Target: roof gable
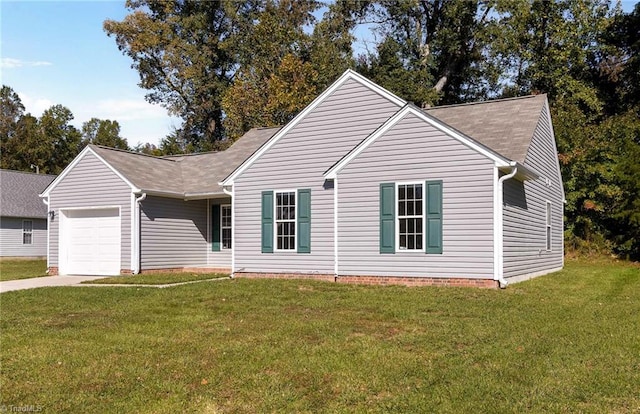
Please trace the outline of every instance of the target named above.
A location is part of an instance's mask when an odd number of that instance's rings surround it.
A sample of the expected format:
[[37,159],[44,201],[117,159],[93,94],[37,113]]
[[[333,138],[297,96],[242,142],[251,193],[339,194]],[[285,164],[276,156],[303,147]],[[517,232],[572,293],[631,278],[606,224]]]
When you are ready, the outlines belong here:
[[456,105],[451,105],[426,109],[423,111],[442,121],[471,138],[507,158],[516,162],[523,163],[539,120],[543,113],[547,99],[545,95],[532,95],[523,97],[503,99]]
[[364,140],[354,148],[340,160],[324,173],[325,179],[335,179],[339,171],[343,169],[349,162],[355,158],[375,141],[403,119],[410,113],[423,121],[428,123],[437,129],[457,140],[493,161],[499,166],[505,167],[510,165],[509,160],[501,155],[457,131],[441,121],[425,113],[418,108],[411,104],[407,104]]
[[39,195],[42,197],[48,197],[51,192],[69,173],[86,155],[90,153],[103,163],[108,168],[113,172],[131,188],[134,193],[138,189],[128,179],[95,151],[96,146],[92,145],[89,145],[83,149],[76,157],[48,187]]
[[348,69],[328,88],[313,101],[292,120],[279,131],[264,145],[250,157],[247,159],[222,181],[221,185],[229,185],[252,164],[274,145],[292,129],[339,88],[344,84],[350,80],[356,81],[370,90],[382,96],[400,107],[406,104],[406,102],[392,93],[383,88],[350,69]]
[[1,215],[11,217],[46,218],[47,214],[47,207],[38,196],[55,178],[55,175],[39,174],[19,171],[7,170],[0,170],[0,201]]
[[87,146],[49,187],[41,195],[46,197],[70,171],[90,152],[116,174],[135,192],[147,192],[177,198],[195,198],[224,193],[218,182],[230,173],[278,131],[277,128],[255,128],[249,131],[224,151],[208,153],[160,157],[94,145]]

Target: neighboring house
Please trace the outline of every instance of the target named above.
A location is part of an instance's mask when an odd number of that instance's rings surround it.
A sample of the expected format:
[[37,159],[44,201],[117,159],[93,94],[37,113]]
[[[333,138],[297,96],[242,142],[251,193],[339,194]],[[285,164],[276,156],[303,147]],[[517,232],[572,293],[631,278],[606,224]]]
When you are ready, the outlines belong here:
[[0,170],[0,257],[36,258],[47,256],[47,207],[38,195],[54,180],[55,176],[50,175],[8,170]]
[[[305,277],[346,282],[496,286],[552,272],[563,267],[563,210],[564,194],[546,95],[542,95],[420,110],[349,69],[284,128],[251,130],[225,152],[162,159],[89,145],[44,193],[58,217],[50,226],[50,268],[61,273],[110,274],[172,268],[207,268],[228,269],[237,277]],[[101,236],[83,239],[86,229]]]

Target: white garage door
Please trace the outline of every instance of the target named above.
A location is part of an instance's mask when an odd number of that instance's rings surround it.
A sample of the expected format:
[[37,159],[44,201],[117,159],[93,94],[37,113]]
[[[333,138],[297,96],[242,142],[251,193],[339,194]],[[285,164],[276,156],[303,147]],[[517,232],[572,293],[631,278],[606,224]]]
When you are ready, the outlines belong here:
[[64,225],[62,227],[64,248],[60,251],[67,257],[62,260],[60,272],[64,274],[101,275],[120,275],[121,231],[119,209],[115,208],[102,209],[70,210],[65,211]]

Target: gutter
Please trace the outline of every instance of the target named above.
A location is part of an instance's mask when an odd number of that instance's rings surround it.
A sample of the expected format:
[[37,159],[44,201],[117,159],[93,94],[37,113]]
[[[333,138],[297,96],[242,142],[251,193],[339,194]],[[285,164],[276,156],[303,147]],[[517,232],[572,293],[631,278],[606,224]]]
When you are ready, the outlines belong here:
[[498,211],[497,213],[498,219],[496,222],[496,235],[498,240],[497,244],[498,254],[497,268],[495,274],[495,280],[498,281],[500,288],[505,289],[509,282],[504,277],[504,256],[503,233],[503,200],[504,196],[503,191],[503,182],[512,178],[518,173],[518,166],[514,165],[510,173],[499,178],[498,183],[497,194],[498,198],[496,207]]
[[132,270],[132,274],[136,274],[140,273],[140,236],[140,203],[146,199],[148,193],[142,193],[140,196],[135,198],[133,219],[134,221],[134,245],[135,243],[134,250],[135,257],[134,260],[134,268],[130,270]]

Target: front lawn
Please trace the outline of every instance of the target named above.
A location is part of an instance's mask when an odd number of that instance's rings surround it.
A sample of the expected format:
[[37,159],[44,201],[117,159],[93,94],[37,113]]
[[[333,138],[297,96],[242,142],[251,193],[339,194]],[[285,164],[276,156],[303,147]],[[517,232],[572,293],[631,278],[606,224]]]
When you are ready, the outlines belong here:
[[5,259],[0,259],[0,281],[14,280],[38,277],[46,276],[47,267],[46,260],[27,260]]
[[186,282],[203,280],[216,279],[230,276],[227,274],[198,273],[181,272],[169,272],[165,273],[158,273],[142,274],[110,277],[82,282],[85,284],[130,284],[153,285],[160,285]]
[[570,261],[562,272],[498,290],[423,287],[419,288],[356,286],[311,281],[238,279],[213,283],[198,283],[164,289],[69,287],[8,292],[1,295],[0,406],[39,406],[43,412],[136,412],[151,413],[198,412],[495,412],[506,413],[536,412],[637,412],[640,408],[640,268],[615,262]]

